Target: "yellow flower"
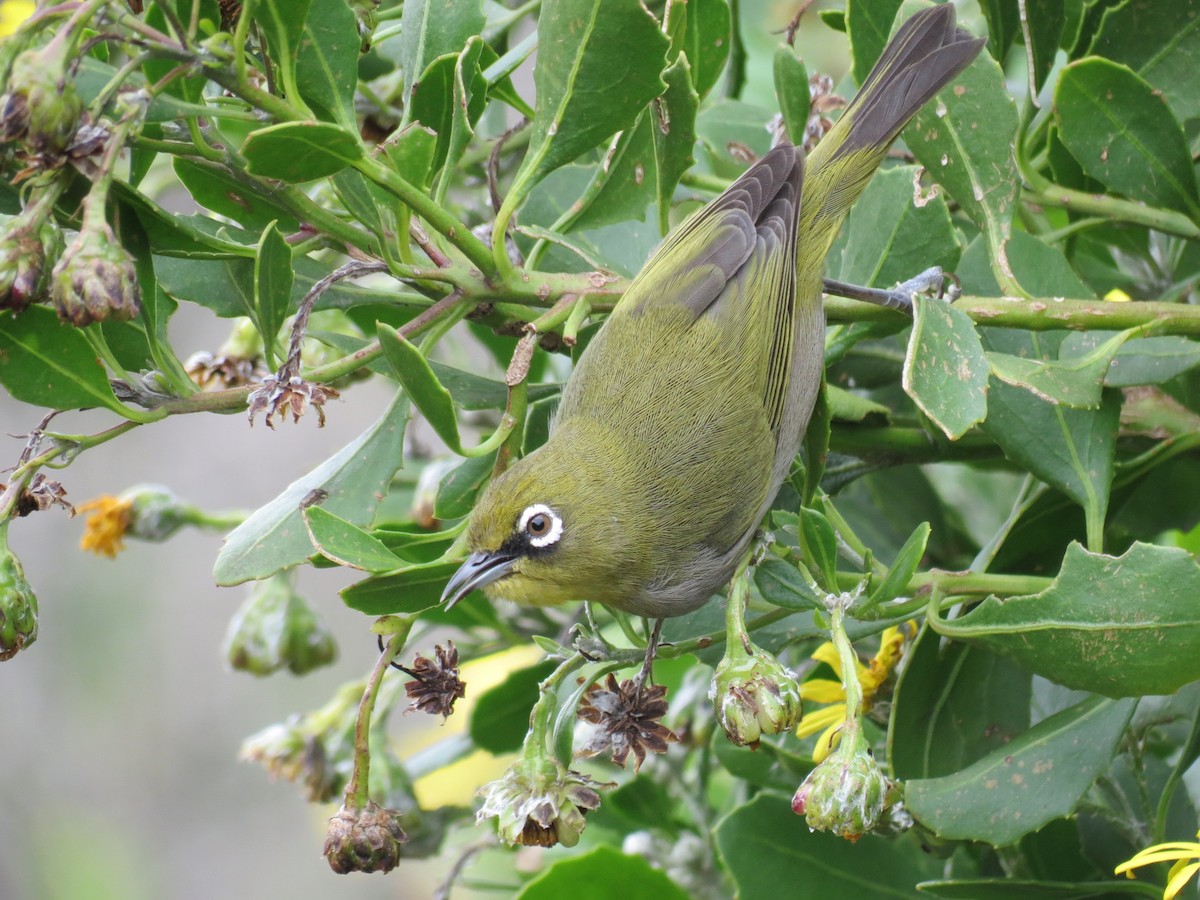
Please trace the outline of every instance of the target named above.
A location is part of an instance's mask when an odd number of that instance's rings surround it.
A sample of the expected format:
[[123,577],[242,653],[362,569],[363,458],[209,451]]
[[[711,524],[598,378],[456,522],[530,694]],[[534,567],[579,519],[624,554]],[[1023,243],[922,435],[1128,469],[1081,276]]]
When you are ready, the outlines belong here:
[[132,499],[124,499],[105,494],[80,506],[79,512],[90,512],[85,525],[85,532],[81,540],[81,548],[97,554],[113,558],[124,549],[124,537],[132,521]]
[[17,29],[35,11],[35,3],[31,0],[4,0],[0,5],[0,36],[12,35]]
[[[829,705],[814,712],[805,714],[796,730],[797,737],[804,738],[823,731],[814,749],[813,760],[818,763],[825,759],[833,749],[842,724],[846,717],[845,691],[842,682],[845,676],[838,653],[832,642],[825,642],[814,651],[811,658],[827,665],[839,676],[837,681],[822,678],[810,679],[800,685],[801,700]],[[915,632],[916,624],[910,621],[903,626],[890,627],[883,632],[879,649],[866,665],[857,662],[856,671],[863,695],[863,713],[869,711],[879,690],[888,679],[901,657],[905,640]]]
[[[1190,879],[1200,870],[1200,843],[1179,841],[1155,845],[1141,851],[1127,861],[1116,867],[1115,874],[1125,873],[1129,878],[1135,878],[1132,869],[1165,861],[1176,860],[1168,875],[1168,882],[1163,894],[1163,900],[1170,900],[1176,896]],[[1200,831],[1196,835],[1200,839]]]

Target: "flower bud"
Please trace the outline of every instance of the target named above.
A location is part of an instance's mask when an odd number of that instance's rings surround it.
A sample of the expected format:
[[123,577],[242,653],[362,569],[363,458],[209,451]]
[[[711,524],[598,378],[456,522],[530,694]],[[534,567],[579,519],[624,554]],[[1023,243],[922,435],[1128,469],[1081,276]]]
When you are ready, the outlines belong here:
[[710,690],[717,718],[730,741],[739,746],[756,746],[761,736],[785,732],[800,722],[802,707],[799,685],[784,666],[770,653],[751,645],[748,653],[728,652],[717,667]]
[[884,775],[874,757],[861,741],[843,740],[835,752],[818,765],[807,777],[793,796],[792,809],[799,815],[804,815],[811,830],[828,831],[853,841],[865,833],[875,829],[883,814],[890,783]]
[[536,753],[522,758],[508,770],[502,778],[483,787],[480,792],[486,798],[476,817],[480,822],[489,817],[497,817],[500,839],[511,845],[553,846],[557,843],[570,848],[577,844],[586,824],[585,814],[599,806],[600,797],[596,789],[605,786],[575,771],[568,771],[553,758]]
[[52,222],[44,220],[40,212],[31,216],[24,213],[11,219],[0,239],[0,309],[12,309],[16,315],[45,295],[48,286],[50,266],[46,263],[58,256],[62,247],[61,233]]
[[399,814],[369,800],[363,809],[354,809],[344,805],[330,821],[323,852],[332,870],[339,874],[354,872],[389,872],[399,863],[400,847],[407,839],[397,820]]
[[250,595],[231,621],[226,637],[224,651],[232,667],[260,676],[269,674],[285,667],[298,675],[332,662],[336,656],[336,646],[332,637],[307,602],[293,590],[290,576],[285,573],[257,583],[252,587]]
[[22,649],[36,640],[38,632],[38,610],[36,597],[26,579],[20,562],[7,546],[7,525],[0,529],[0,661],[9,660]]
[[81,327],[99,321],[133,319],[140,310],[140,288],[132,257],[118,242],[108,223],[90,226],[85,222],[84,228],[67,248],[51,275],[50,294],[61,319]]
[[53,41],[45,47],[24,51],[15,58],[7,83],[9,91],[0,101],[0,141],[22,140],[33,154],[57,156],[66,150],[82,118],[83,105],[66,71],[66,44]]

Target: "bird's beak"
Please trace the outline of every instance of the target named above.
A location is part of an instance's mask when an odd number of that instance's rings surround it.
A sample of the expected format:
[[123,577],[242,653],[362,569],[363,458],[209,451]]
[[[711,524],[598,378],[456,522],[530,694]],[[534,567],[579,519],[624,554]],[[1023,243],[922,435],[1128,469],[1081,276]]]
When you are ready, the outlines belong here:
[[472,591],[492,583],[512,572],[517,556],[501,550],[474,552],[468,557],[446,585],[441,600],[447,610]]

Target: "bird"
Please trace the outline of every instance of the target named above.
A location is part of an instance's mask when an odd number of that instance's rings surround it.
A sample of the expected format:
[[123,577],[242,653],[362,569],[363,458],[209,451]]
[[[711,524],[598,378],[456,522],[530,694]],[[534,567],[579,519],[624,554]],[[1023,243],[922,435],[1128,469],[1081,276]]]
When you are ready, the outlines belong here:
[[851,205],[863,191],[897,135],[919,109],[969,65],[986,42],[956,28],[954,5],[943,4],[915,13],[899,28],[844,113],[806,159],[800,149],[781,141],[716,198],[683,221],[653,253],[582,354],[563,389],[551,435],[542,446],[492,478],[470,513],[466,534],[468,556],[447,584],[441,600],[448,608],[478,588],[490,598],[542,606],[582,600],[658,620],[695,611],[728,583],[748,550],[798,452],[822,382],[825,322],[822,301],[823,262]]

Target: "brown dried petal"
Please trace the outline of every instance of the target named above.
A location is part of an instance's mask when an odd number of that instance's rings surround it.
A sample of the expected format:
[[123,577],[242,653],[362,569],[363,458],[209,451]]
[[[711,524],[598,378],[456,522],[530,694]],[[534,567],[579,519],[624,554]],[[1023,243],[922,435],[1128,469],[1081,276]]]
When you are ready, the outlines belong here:
[[298,376],[291,376],[286,383],[281,383],[276,375],[267,375],[260,386],[248,396],[249,418],[252,424],[258,412],[266,412],[265,422],[269,428],[274,428],[273,418],[277,415],[284,419],[290,410],[294,423],[298,421],[310,404],[317,413],[319,428],[325,425],[324,404],[329,400],[340,396],[338,391],[330,387],[305,381]]
[[433,715],[441,715],[445,718],[452,714],[455,701],[465,696],[465,684],[459,677],[458,652],[452,641],[447,641],[446,647],[435,646],[435,659],[417,656],[411,667],[405,670],[417,680],[404,684],[406,692],[411,701],[407,711],[418,710]]
[[665,753],[669,743],[679,739],[659,721],[668,711],[665,686],[639,686],[631,679],[618,684],[614,675],[610,673],[603,687],[598,684],[592,685],[582,698],[577,714],[582,720],[598,726],[589,743],[579,751],[579,755],[589,757],[611,750],[613,762],[623,767],[629,755],[633,753],[635,773],[649,753]]

